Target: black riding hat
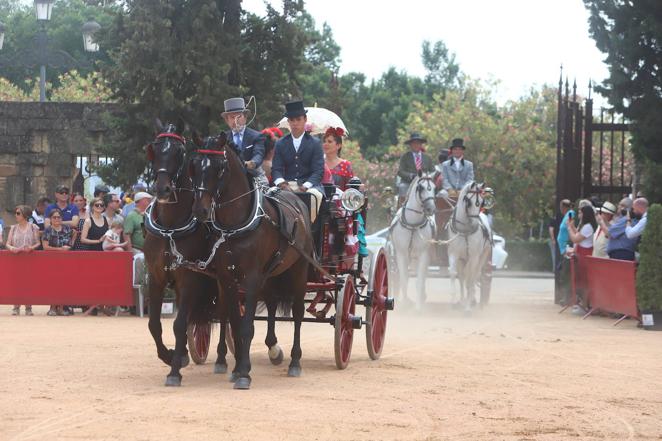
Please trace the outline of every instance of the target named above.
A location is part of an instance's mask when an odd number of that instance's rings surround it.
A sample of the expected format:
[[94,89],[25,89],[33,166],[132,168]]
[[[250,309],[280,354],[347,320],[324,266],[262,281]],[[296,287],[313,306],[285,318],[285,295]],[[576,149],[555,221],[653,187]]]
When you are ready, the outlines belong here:
[[423,143],[427,143],[427,139],[423,137],[420,133],[414,132],[412,133],[411,133],[410,137],[406,142],[405,140],[405,144],[409,145],[411,142],[415,141],[419,141]]
[[292,101],[285,104],[286,112],[285,110],[284,116],[288,118],[292,118],[305,115],[307,114],[307,110],[304,107],[303,101]]
[[464,149],[462,150],[466,149],[462,138],[456,138],[454,139],[453,139],[451,144],[450,149],[458,147]]

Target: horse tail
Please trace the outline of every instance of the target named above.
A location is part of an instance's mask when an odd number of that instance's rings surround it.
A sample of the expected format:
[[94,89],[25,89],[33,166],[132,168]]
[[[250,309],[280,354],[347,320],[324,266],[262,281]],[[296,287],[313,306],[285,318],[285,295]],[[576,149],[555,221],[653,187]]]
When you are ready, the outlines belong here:
[[191,277],[197,277],[197,283],[187,284],[191,289],[183,295],[189,298],[182,301],[188,300],[189,308],[188,323],[195,324],[205,324],[210,322],[214,316],[214,313],[217,309],[219,300],[218,286],[215,280],[207,276],[198,274],[191,274]]

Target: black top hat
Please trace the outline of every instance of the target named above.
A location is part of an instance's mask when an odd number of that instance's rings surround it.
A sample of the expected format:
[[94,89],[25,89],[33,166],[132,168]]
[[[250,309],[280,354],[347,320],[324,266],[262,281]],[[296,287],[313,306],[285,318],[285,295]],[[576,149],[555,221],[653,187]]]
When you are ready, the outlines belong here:
[[423,143],[427,143],[427,139],[421,136],[421,134],[416,132],[412,132],[414,133],[411,133],[410,137],[411,138],[406,141],[405,140],[405,144],[409,144],[414,141],[419,141]]
[[464,146],[463,139],[461,138],[456,138],[454,139],[453,139],[451,144],[450,149],[458,147],[464,149],[466,149],[465,144]]
[[286,110],[284,114],[285,117],[290,118],[306,115],[308,111],[304,107],[303,101],[292,101],[285,104]]

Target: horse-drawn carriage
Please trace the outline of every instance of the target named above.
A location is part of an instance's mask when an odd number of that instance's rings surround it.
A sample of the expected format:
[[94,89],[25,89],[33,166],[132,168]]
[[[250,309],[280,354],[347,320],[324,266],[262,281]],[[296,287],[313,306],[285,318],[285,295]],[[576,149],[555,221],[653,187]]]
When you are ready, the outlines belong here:
[[[304,322],[331,324],[334,328],[334,347],[336,368],[343,369],[348,365],[352,349],[354,330],[366,325],[366,343],[369,356],[374,360],[379,359],[384,344],[388,311],[393,309],[394,303],[388,294],[388,275],[386,254],[383,249],[372,255],[368,275],[363,275],[363,257],[359,255],[357,237],[360,226],[359,215],[365,221],[367,213],[367,202],[363,194],[356,188],[350,188],[340,195],[333,184],[324,184],[325,195],[313,228],[315,240],[316,257],[309,270],[306,300],[308,317],[303,318]],[[219,319],[215,319],[203,324],[189,323],[188,328],[189,351],[195,363],[202,364],[206,361],[212,338],[212,330]],[[235,352],[231,332],[226,332],[225,337],[229,350]],[[309,206],[314,203],[309,193],[296,193]],[[355,311],[357,305],[365,305],[365,319]],[[278,316],[276,321],[294,321],[290,316]],[[267,321],[267,316],[256,316],[254,320]]]
[[[407,280],[407,271],[400,271],[401,267],[409,267],[409,259],[403,256],[416,257],[419,263],[417,272],[419,296],[424,292],[424,279],[429,265],[438,267],[441,274],[445,274],[447,269],[452,280],[458,275],[457,264],[449,258],[449,247],[464,249],[460,259],[463,266],[470,257],[469,238],[477,233],[483,236],[484,242],[478,245],[482,251],[486,243],[490,244],[489,250],[476,281],[480,291],[480,304],[489,303],[492,275],[491,251],[492,233],[482,211],[493,207],[494,199],[492,190],[481,184],[470,183],[461,191],[451,191],[443,195],[432,186],[435,176],[422,174],[413,181],[405,198],[386,193],[391,202],[391,210],[393,218],[387,243],[387,248],[392,256],[390,260],[393,277]],[[394,279],[391,285],[398,285]],[[460,207],[457,203],[462,198]],[[459,246],[462,242],[465,246]]]

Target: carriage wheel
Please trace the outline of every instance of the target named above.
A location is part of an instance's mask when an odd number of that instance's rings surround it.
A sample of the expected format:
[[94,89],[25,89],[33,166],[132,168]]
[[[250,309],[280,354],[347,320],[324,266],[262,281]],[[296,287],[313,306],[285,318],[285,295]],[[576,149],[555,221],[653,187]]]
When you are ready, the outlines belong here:
[[352,348],[353,338],[353,319],[355,311],[355,299],[354,278],[349,274],[345,280],[342,291],[337,293],[336,304],[335,327],[335,338],[334,345],[336,365],[338,369],[345,369],[349,363]]
[[196,364],[204,364],[207,358],[209,352],[212,330],[212,322],[198,324],[192,323],[188,325],[187,330],[188,347],[191,357]]
[[366,338],[368,353],[372,360],[376,360],[380,357],[384,344],[387,319],[387,313],[386,302],[388,298],[388,269],[386,256],[382,248],[379,252],[376,258],[374,270],[372,273],[372,292],[370,305],[366,307],[366,314],[368,321],[366,328]]

